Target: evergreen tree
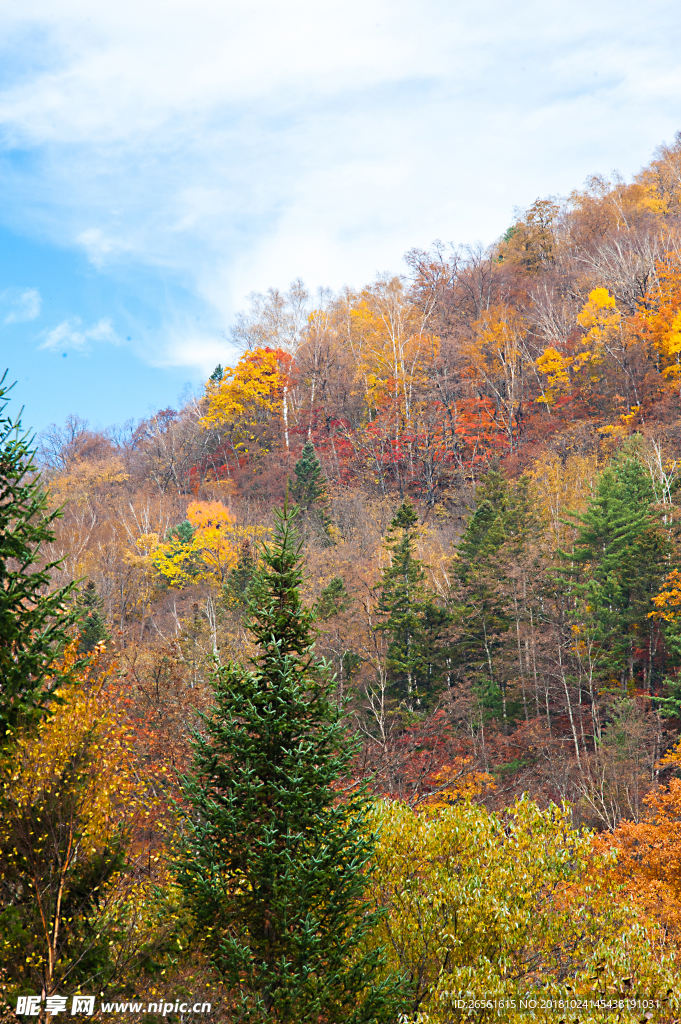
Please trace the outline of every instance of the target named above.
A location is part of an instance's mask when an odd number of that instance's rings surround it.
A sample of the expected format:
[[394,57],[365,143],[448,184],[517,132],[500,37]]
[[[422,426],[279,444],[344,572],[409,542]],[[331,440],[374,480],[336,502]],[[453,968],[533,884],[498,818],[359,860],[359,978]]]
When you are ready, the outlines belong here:
[[347,773],[355,747],[346,737],[344,717],[332,695],[333,683],[325,664],[314,660],[313,614],[301,605],[300,541],[292,529],[299,510],[286,507],[277,516],[274,541],[263,553],[263,563],[254,576],[249,595],[249,628],[258,651],[249,670],[233,663],[216,670],[214,710],[204,718],[205,733],[195,737],[193,773],[183,779],[186,797],[193,808],[178,877],[196,921],[196,932],[221,976],[237,991],[240,1002],[234,1021],[275,1020],[292,1024],[375,1024],[396,1019],[400,989],[393,981],[376,982],[381,954],[367,950],[366,938],[375,921],[364,895],[375,840],[366,825],[367,801],[361,792],[339,802],[337,784]]
[[80,639],[78,647],[78,652],[86,654],[92,652],[97,645],[107,641],[110,637],[101,613],[103,604],[97,593],[95,584],[89,580],[84,589],[79,593],[76,603],[81,613],[80,632]]
[[220,384],[224,378],[225,372],[221,365],[222,364],[218,364],[209,378],[209,383],[216,385]]
[[291,488],[291,495],[298,505],[303,521],[308,525],[329,544],[333,542],[332,533],[332,521],[330,513],[330,503],[326,481],[312,442],[308,440],[305,444],[300,457],[295,466],[296,481]]
[[253,576],[257,566],[257,562],[248,539],[245,539],[239,549],[236,566],[228,573],[223,589],[223,597],[226,604],[242,610],[247,607],[249,590]]
[[481,480],[476,492],[476,507],[467,524],[466,529],[457,548],[458,575],[464,580],[474,570],[475,566],[499,550],[506,538],[506,517],[510,503],[509,484],[498,470],[492,469]]
[[410,501],[405,499],[390,524],[387,544],[390,555],[390,564],[382,572],[379,608],[385,618],[377,628],[388,634],[387,666],[393,696],[404,703],[410,711],[423,710],[436,695],[444,661],[442,639],[449,622],[448,612],[437,606],[426,590],[426,576],[422,563],[414,556],[415,528],[418,524],[418,516]]
[[64,678],[55,672],[55,662],[69,638],[69,630],[80,614],[70,600],[75,584],[48,593],[51,573],[61,562],[41,562],[41,546],[54,540],[53,524],[62,512],[49,512],[47,496],[40,483],[29,436],[22,432],[20,423],[6,415],[9,388],[4,385],[5,376],[0,382],[0,743],[21,725],[28,725],[44,716]]
[[448,674],[449,652],[445,642],[451,625],[451,613],[431,599],[427,599],[422,603],[421,612],[419,647],[420,658],[416,675],[418,691],[426,708],[443,688],[445,684],[445,678]]
[[189,545],[192,541],[194,533],[194,529],[189,521],[185,520],[170,529],[166,536],[166,541],[174,541],[182,545]]
[[577,536],[571,552],[560,552],[564,565],[557,575],[559,585],[568,597],[568,614],[579,628],[586,629],[600,651],[602,676],[616,681],[624,689],[639,674],[643,683],[653,692],[660,688],[664,667],[664,644],[660,642],[660,625],[649,615],[653,610],[652,600],[669,568],[671,542],[654,509],[655,496],[650,476],[638,459],[626,452],[600,475],[596,492],[584,514],[571,516],[577,527]]
[[665,678],[663,682],[662,692],[663,696],[653,698],[653,706],[658,709],[662,718],[681,718],[681,680],[670,678]]
[[321,592],[319,601],[316,608],[317,615],[321,620],[326,620],[346,610],[350,605],[351,601],[343,580],[340,576],[335,576]]
[[507,723],[516,715],[520,707],[509,687],[509,677],[518,674],[510,659],[508,636],[512,620],[510,600],[504,586],[510,564],[516,564],[535,525],[526,483],[523,479],[512,488],[498,470],[492,469],[481,480],[476,493],[476,506],[458,546],[453,572],[456,583],[452,594],[455,628],[451,651],[453,670],[471,681],[486,716],[500,719]]
[[346,682],[350,682],[361,666],[362,660],[360,656],[352,651],[348,650],[343,653],[340,662],[340,669],[343,678]]

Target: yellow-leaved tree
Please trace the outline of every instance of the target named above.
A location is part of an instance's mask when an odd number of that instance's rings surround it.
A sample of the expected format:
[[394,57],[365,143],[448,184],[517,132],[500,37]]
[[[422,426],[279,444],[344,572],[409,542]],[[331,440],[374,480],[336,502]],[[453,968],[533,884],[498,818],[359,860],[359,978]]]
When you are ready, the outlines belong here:
[[568,353],[549,345],[534,362],[542,393],[535,401],[550,408],[568,398],[586,404],[591,411],[600,407],[604,412],[603,399],[607,392],[617,386],[623,393],[613,395],[614,400],[625,405],[625,412],[621,414],[619,423],[602,427],[600,431],[626,437],[631,422],[639,412],[641,405],[639,390],[640,380],[637,374],[634,350],[641,345],[630,321],[625,318],[606,287],[593,288],[575,320],[582,331],[581,338],[571,340]]
[[535,362],[535,366],[541,375],[540,380],[542,384],[542,394],[536,399],[537,403],[544,404],[550,407],[554,406],[559,398],[564,397],[569,393],[571,381],[569,370],[573,362],[572,358],[562,354],[552,346],[548,346]]
[[[404,1019],[417,1024],[452,1024],[459,1021],[526,1021],[528,1004],[534,1021],[599,1018],[597,1009],[589,1009],[589,1001],[658,999],[669,1013],[668,995],[676,979],[672,960],[653,941],[644,919],[618,893],[612,883],[613,853],[594,854],[591,834],[572,828],[569,808],[552,805],[545,810],[523,797],[502,817],[466,800],[445,808],[415,810],[400,802],[376,804],[374,823],[379,833],[374,880],[376,904],[385,911],[374,938],[387,950],[387,969],[399,970],[412,982],[410,1014]],[[624,1003],[618,1021],[640,1021],[640,1005]]]
[[681,383],[681,258],[676,250],[666,253],[656,266],[656,272],[649,289],[634,318],[634,325],[644,339],[649,343],[657,368],[672,388],[677,389]]
[[491,400],[495,424],[511,450],[515,450],[519,435],[522,416],[522,404],[525,397],[525,368],[527,361],[524,351],[524,341],[528,326],[522,317],[510,306],[498,305],[486,310],[479,319],[472,324],[474,334],[465,349],[469,363],[471,376]]
[[423,381],[423,368],[437,350],[438,340],[426,334],[423,313],[411,302],[401,278],[378,279],[376,284],[362,292],[350,311],[350,328],[348,337],[353,348],[357,369],[357,381],[362,383],[367,407],[375,414],[391,412],[399,433],[411,422],[414,402],[418,397],[419,388]]
[[[77,686],[60,693],[61,706],[32,732],[16,736],[13,746],[5,749],[0,760],[0,965],[11,994],[51,994],[64,989],[101,992],[113,984],[122,989],[158,948],[159,936],[154,922],[160,911],[154,887],[158,859],[148,844],[156,807],[135,765],[130,736],[106,700],[103,690],[107,675],[94,666],[78,675]],[[67,663],[75,660],[75,643],[64,657]]]
[[238,525],[234,516],[224,504],[218,501],[192,501],[188,507],[186,520],[171,530],[166,540],[143,538],[147,546],[146,556],[157,578],[166,586],[181,587],[196,583],[223,584],[228,574],[237,564],[239,550],[246,544],[250,545],[262,539],[267,531],[264,527],[242,526]]
[[279,425],[283,424],[286,443],[288,446],[288,423],[289,405],[287,397],[290,388],[289,375],[292,359],[285,351],[268,347],[260,347],[245,353],[234,368],[229,368],[218,382],[209,381],[206,387],[207,408],[201,422],[203,428],[217,431],[223,444],[237,465],[255,458],[270,449],[276,441]]

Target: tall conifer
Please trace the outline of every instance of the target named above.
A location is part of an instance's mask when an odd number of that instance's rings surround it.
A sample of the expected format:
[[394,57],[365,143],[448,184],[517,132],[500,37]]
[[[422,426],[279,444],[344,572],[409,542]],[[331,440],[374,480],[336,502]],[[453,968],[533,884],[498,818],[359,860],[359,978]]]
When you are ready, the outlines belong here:
[[333,698],[333,683],[325,664],[314,659],[313,614],[301,605],[300,541],[293,529],[298,509],[286,507],[278,514],[273,545],[267,548],[249,589],[250,631],[257,650],[250,669],[232,663],[218,669],[214,680],[215,704],[195,742],[193,771],[183,782],[192,809],[179,879],[196,922],[197,933],[218,972],[238,994],[235,1020],[251,1022],[273,1020],[295,1024],[374,1024],[395,1019],[399,988],[392,981],[377,982],[380,954],[366,949],[365,940],[374,920],[364,894],[375,841],[366,824],[367,801],[361,793],[340,802],[337,782],[347,774],[355,747],[346,738],[344,715]]
[[426,589],[426,574],[422,563],[414,554],[415,528],[418,524],[418,515],[410,501],[406,498],[397,511],[389,527],[387,545],[390,555],[390,563],[382,572],[379,608],[384,617],[378,629],[388,634],[387,665],[393,696],[405,704],[410,711],[425,710],[428,703],[436,694],[444,660],[442,638],[449,622],[449,614],[432,600]]
[[505,588],[509,565],[516,563],[535,525],[525,479],[511,487],[497,469],[491,469],[481,480],[476,493],[476,506],[458,546],[452,574],[456,582],[452,597],[455,628],[451,652],[454,670],[472,682],[485,715],[499,718],[508,723],[521,708],[509,691],[508,668],[509,632],[512,620],[512,611]]
[[47,497],[39,479],[29,436],[22,431],[20,422],[6,415],[9,387],[0,379],[0,743],[19,726],[26,726],[42,717],[64,680],[55,670],[55,662],[69,637],[68,630],[81,613],[69,600],[75,587],[71,585],[49,592],[51,573],[61,563],[41,561],[41,546],[54,540],[53,524],[61,513],[49,510]]
[[561,552],[563,566],[558,575],[560,585],[568,595],[568,614],[591,634],[601,654],[601,672],[607,678],[617,678],[624,689],[640,671],[646,685],[654,692],[662,683],[665,651],[659,635],[659,626],[650,615],[654,608],[652,600],[669,568],[672,545],[655,509],[655,496],[649,474],[639,460],[626,451],[600,475],[596,491],[585,512],[571,516],[578,529],[572,552]]

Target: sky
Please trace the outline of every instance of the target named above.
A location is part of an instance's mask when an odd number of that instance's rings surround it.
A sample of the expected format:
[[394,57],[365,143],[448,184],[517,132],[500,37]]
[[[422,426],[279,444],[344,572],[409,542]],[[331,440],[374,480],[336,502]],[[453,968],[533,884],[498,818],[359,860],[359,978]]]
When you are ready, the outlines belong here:
[[189,391],[198,389],[216,364],[238,359],[228,329],[252,292],[285,287],[298,276],[312,289],[364,285],[380,273],[403,273],[403,253],[435,241],[491,244],[536,197],[567,195],[593,173],[633,176],[681,126],[681,8],[676,1],[520,0],[232,0],[118,0],[112,5],[86,0],[3,0],[0,10],[0,366],[15,383],[11,407],[35,431],[75,413],[97,427],[143,417],[160,408],[177,407]]

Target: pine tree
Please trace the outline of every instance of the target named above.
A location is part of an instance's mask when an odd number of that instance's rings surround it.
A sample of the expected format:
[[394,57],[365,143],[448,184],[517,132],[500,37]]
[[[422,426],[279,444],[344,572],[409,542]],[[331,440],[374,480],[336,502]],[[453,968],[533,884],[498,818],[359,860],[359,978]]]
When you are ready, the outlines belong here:
[[65,680],[55,671],[55,663],[69,638],[69,630],[80,614],[70,600],[75,584],[48,593],[52,572],[61,562],[41,562],[41,546],[54,540],[53,524],[62,513],[49,511],[47,496],[40,483],[29,436],[22,432],[21,424],[6,415],[9,388],[4,384],[5,376],[0,381],[0,743],[20,726],[27,726],[43,717],[56,698],[55,693]]
[[291,488],[291,495],[298,504],[303,521],[322,537],[327,544],[333,543],[329,496],[325,478],[313,444],[309,439],[305,444],[300,457],[295,466],[296,481]]
[[439,608],[427,592],[424,566],[414,555],[415,536],[414,530],[418,523],[418,515],[410,501],[405,499],[389,525],[387,546],[390,553],[390,564],[382,572],[379,608],[384,617],[377,628],[388,634],[387,665],[392,695],[405,704],[409,711],[425,710],[428,704],[436,695],[444,660],[442,639],[449,622],[449,616],[445,609]]
[[233,662],[216,670],[214,709],[204,719],[204,733],[195,737],[193,772],[182,781],[192,812],[178,878],[196,922],[196,932],[217,971],[236,991],[240,1004],[233,1019],[246,1022],[275,1020],[289,1024],[375,1024],[396,1019],[399,988],[393,981],[377,982],[380,954],[367,950],[365,941],[375,921],[364,896],[375,839],[366,825],[367,802],[362,792],[340,802],[336,785],[347,773],[355,748],[346,736],[343,714],[332,697],[333,683],[326,665],[314,659],[313,614],[301,605],[300,541],[293,528],[299,510],[287,507],[277,515],[275,537],[251,583],[248,626],[258,651],[249,670]]
[[92,652],[96,646],[110,639],[106,625],[101,613],[103,604],[97,593],[95,584],[89,580],[85,587],[78,596],[76,603],[81,613],[80,636],[78,651],[85,654]]

